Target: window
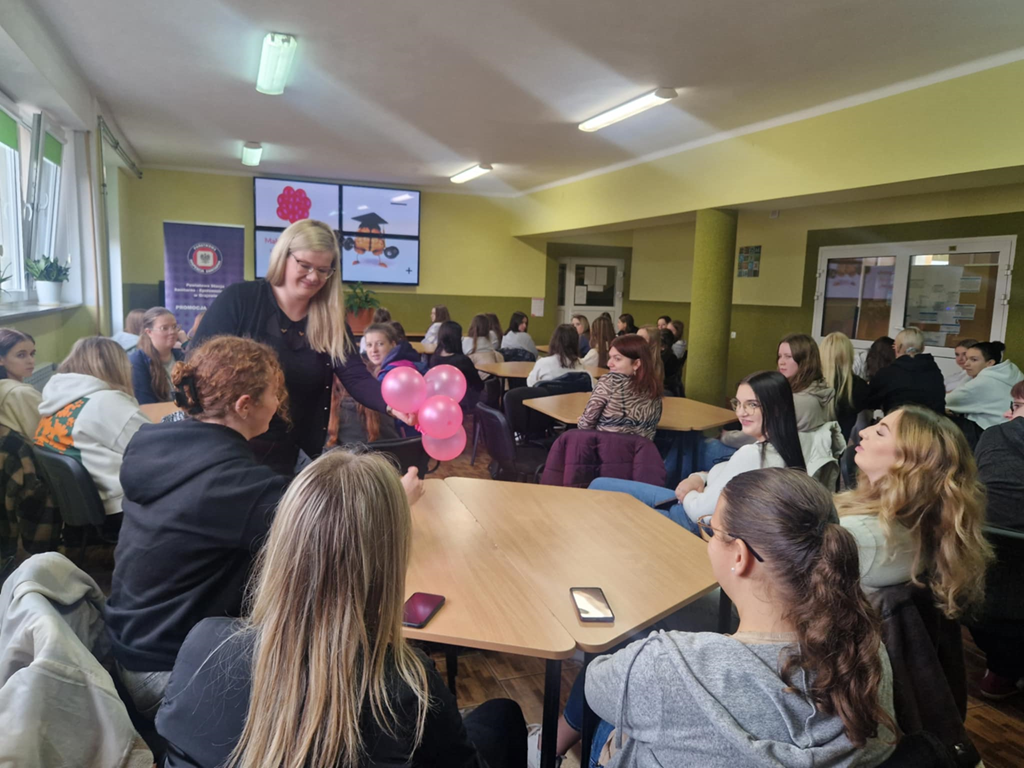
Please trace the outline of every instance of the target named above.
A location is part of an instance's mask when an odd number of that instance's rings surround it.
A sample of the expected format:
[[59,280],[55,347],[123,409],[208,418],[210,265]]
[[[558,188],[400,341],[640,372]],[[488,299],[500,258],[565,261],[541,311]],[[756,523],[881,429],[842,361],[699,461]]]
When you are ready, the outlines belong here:
[[45,255],[55,259],[60,255],[54,252],[56,241],[60,197],[61,167],[63,152],[63,145],[49,133],[44,133],[43,155],[40,170],[39,183],[34,202],[34,222],[35,228],[32,240],[32,259],[38,259]]
[[960,339],[1003,340],[1016,237],[1007,237],[915,242],[820,248],[814,326],[817,339],[839,330],[851,338],[855,347],[867,349],[878,336],[893,336],[906,326],[917,326],[925,333],[925,344],[936,357],[953,357],[953,349]]

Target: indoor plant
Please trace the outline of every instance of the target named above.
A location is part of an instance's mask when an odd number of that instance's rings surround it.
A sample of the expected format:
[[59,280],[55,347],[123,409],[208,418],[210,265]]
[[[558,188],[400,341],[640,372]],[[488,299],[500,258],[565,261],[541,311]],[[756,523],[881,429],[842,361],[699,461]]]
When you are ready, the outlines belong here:
[[60,305],[62,284],[69,279],[70,269],[70,257],[65,265],[61,265],[58,260],[42,255],[40,259],[27,259],[26,264],[26,273],[34,279],[37,296],[37,302],[41,305]]
[[364,288],[361,283],[357,283],[347,289],[345,293],[345,299],[346,319],[353,333],[360,333],[371,323],[374,309],[381,307],[374,291]]
[[[2,300],[2,296],[7,293],[6,289],[2,286],[7,282],[13,278],[13,274],[8,272],[7,265],[0,266],[0,300]],[[0,248],[0,253],[2,253],[2,248]]]

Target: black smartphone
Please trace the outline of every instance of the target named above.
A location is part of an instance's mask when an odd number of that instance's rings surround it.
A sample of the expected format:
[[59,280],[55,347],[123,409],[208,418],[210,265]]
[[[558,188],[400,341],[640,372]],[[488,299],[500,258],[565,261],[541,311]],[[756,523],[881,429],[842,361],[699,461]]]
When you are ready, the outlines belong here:
[[597,587],[572,587],[570,592],[580,620],[584,622],[601,622],[610,623],[614,622],[614,615],[602,590]]
[[420,592],[416,592],[405,602],[403,614],[403,625],[412,628],[423,628],[444,604],[445,600],[444,596]]

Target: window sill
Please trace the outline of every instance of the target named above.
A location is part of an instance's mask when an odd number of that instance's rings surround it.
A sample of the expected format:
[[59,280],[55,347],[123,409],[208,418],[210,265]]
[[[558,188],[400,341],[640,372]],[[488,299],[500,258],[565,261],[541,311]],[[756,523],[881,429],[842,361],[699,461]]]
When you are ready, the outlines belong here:
[[22,301],[0,302],[0,321],[7,322],[37,317],[75,309],[83,306],[82,302],[63,302],[58,305],[40,305],[35,302]]

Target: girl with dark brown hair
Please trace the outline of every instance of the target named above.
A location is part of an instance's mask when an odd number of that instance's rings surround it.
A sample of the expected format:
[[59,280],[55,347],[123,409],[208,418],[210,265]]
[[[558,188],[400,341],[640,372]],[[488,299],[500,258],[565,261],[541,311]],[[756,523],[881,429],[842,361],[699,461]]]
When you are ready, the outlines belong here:
[[590,350],[583,358],[584,366],[606,368],[608,355],[611,343],[616,337],[615,332],[610,319],[602,315],[595,319],[591,325],[590,338],[589,337]]
[[778,348],[778,369],[790,383],[793,392],[799,432],[813,431],[827,422],[834,420],[834,390],[825,383],[818,346],[813,338],[805,334],[790,334],[782,339]]

